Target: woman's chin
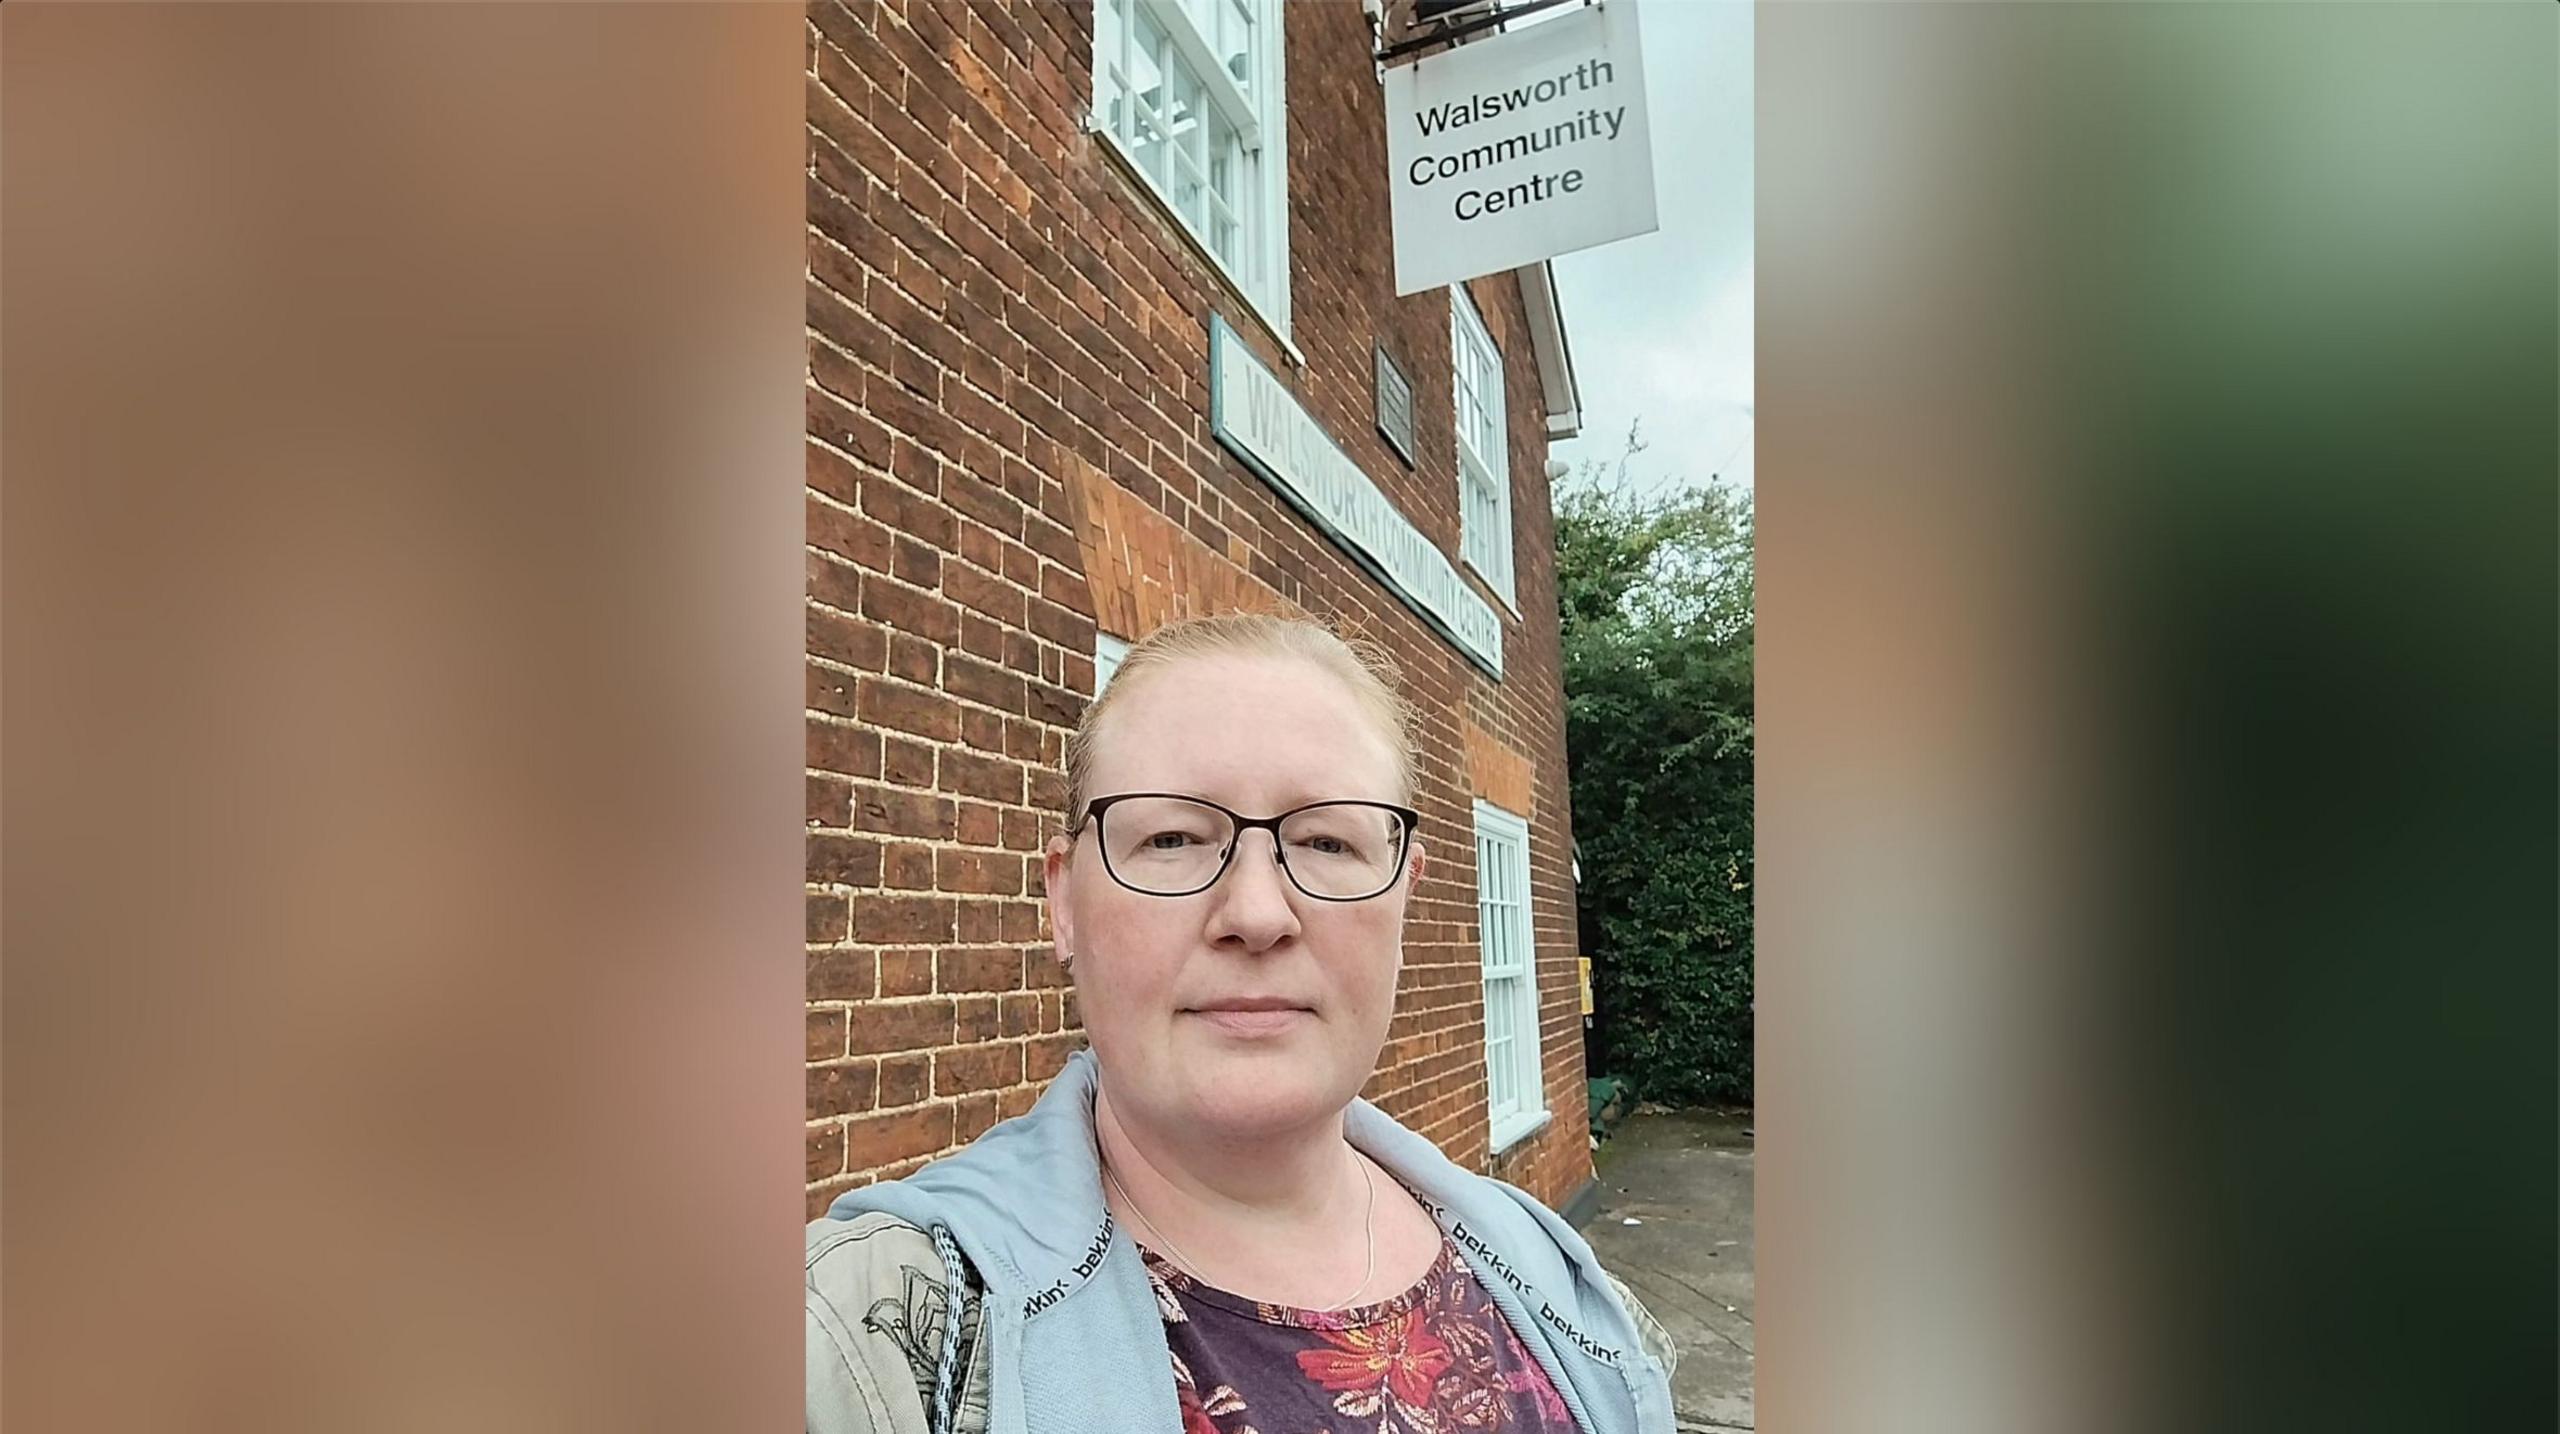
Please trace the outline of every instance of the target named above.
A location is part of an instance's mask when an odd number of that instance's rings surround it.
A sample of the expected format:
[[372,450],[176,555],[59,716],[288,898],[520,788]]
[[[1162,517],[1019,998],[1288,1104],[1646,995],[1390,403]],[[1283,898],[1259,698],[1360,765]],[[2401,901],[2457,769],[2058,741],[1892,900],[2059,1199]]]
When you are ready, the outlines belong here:
[[[1349,1099],[1320,1084],[1302,1067],[1288,1071],[1229,1069],[1198,1071],[1186,1105],[1192,1119],[1224,1139],[1248,1139],[1279,1134],[1330,1118],[1346,1105]],[[1219,1066],[1251,1065],[1259,1063],[1220,1061]]]

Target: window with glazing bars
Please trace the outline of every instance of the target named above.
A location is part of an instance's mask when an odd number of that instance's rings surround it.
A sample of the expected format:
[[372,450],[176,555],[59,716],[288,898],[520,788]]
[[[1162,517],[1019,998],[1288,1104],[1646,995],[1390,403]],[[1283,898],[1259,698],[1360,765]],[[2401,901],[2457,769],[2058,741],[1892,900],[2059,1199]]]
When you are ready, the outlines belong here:
[[1489,1123],[1496,1151],[1542,1124],[1545,1114],[1537,1019],[1533,940],[1529,908],[1527,827],[1519,817],[1491,804],[1478,801],[1475,810],[1479,922],[1482,957]]
[[1515,603],[1509,499],[1507,424],[1502,357],[1462,284],[1451,289],[1453,380],[1462,524],[1462,557],[1505,602]]
[[1278,0],[1095,0],[1093,126],[1123,152],[1163,202],[1276,327],[1286,328],[1284,88],[1280,60],[1281,15]]

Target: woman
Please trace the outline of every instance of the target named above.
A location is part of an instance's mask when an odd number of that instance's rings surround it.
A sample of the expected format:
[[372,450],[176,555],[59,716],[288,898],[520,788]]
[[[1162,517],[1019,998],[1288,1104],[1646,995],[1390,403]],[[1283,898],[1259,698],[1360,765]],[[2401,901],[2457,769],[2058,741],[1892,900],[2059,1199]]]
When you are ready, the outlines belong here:
[[1171,624],[1133,648],[1066,748],[1071,824],[1046,850],[1046,905],[1089,1038],[1033,1109],[909,1178],[850,1191],[808,1229],[808,1429],[1025,1434],[1076,1431],[1502,1430],[1669,1434],[1668,1341],[1568,1226],[1524,1193],[1462,1169],[1359,1097],[1393,1014],[1405,913],[1427,857],[1415,834],[1409,716],[1375,665],[1321,626],[1268,615],[1230,615]]

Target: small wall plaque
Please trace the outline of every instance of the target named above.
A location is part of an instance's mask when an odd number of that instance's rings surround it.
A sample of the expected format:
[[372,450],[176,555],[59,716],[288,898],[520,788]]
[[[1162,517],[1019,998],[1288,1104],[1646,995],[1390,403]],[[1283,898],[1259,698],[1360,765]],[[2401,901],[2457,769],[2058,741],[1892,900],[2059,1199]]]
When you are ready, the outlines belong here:
[[1382,346],[1373,346],[1375,357],[1375,394],[1376,426],[1409,468],[1415,465],[1412,396],[1410,383]]

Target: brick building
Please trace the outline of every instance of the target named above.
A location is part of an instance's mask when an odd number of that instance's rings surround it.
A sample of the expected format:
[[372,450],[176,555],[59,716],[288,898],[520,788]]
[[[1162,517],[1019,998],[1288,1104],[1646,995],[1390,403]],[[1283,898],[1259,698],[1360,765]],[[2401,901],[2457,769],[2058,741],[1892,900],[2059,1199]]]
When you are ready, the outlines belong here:
[[901,1174],[1027,1107],[1079,1041],[1076,1001],[1051,953],[1039,903],[1040,846],[1063,822],[1062,740],[1124,643],[1174,615],[1246,605],[1316,614],[1387,644],[1420,711],[1420,833],[1435,855],[1412,909],[1397,1015],[1368,1096],[1465,1163],[1564,1204],[1590,1183],[1546,444],[1576,424],[1570,357],[1544,265],[1397,299],[1391,274],[1381,92],[1363,5],[1262,0],[857,0],[808,10],[807,819],[807,1182],[811,1213],[848,1185]]

